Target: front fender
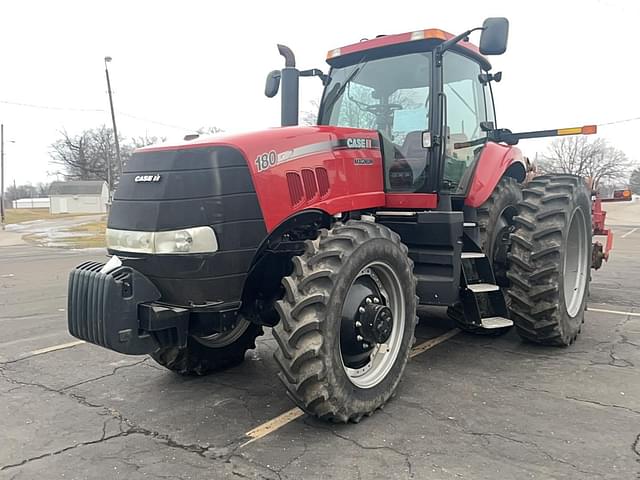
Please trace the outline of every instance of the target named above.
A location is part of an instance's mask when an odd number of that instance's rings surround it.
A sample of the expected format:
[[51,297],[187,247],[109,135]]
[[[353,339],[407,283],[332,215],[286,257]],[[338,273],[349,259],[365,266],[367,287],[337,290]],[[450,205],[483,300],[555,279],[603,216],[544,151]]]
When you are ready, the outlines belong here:
[[513,177],[519,182],[523,182],[526,176],[527,168],[526,162],[521,152],[518,148],[491,142],[488,142],[484,147],[478,160],[465,202],[465,205],[476,208],[482,205],[491,195],[500,179],[505,175]]

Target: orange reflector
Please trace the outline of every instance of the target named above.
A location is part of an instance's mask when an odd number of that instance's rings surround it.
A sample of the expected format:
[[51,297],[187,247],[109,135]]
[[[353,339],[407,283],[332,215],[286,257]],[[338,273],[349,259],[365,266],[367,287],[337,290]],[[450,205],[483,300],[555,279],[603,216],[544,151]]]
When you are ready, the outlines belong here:
[[430,38],[434,38],[443,40],[447,40],[449,38],[445,32],[439,29],[426,29],[428,30],[424,30],[424,38],[428,39]]
[[577,127],[573,128],[557,129],[557,135],[574,135],[581,134],[582,132],[582,128],[581,127]]
[[341,55],[341,49],[339,48],[338,48],[328,51],[327,55],[327,59],[331,59],[337,57]]
[[597,125],[587,125],[589,126],[578,127],[559,129],[557,131],[557,135],[566,135],[593,134],[597,133]]
[[631,194],[630,190],[624,190],[623,193],[623,197],[630,197],[631,195]]

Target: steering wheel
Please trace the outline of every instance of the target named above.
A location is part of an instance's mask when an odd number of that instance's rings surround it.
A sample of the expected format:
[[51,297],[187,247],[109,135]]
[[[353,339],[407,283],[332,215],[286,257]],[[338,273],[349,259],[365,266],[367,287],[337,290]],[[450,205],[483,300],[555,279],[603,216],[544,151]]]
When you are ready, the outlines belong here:
[[367,105],[365,108],[366,111],[375,115],[387,114],[395,110],[400,110],[404,108],[401,104],[378,104],[374,105]]

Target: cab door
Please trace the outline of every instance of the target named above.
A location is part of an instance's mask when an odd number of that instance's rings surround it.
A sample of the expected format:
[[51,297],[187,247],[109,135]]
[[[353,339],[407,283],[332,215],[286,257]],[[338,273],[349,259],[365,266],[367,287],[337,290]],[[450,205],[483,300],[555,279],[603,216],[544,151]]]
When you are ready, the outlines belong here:
[[480,65],[475,61],[463,55],[453,51],[447,51],[443,58],[443,91],[446,97],[446,113],[443,188],[451,193],[464,194],[464,185],[470,174],[470,170],[479,150],[479,146],[465,147],[456,146],[456,144],[477,140],[487,135],[481,128],[480,124],[490,119],[488,112],[493,106],[487,104],[484,85],[479,81],[479,75],[482,71]]

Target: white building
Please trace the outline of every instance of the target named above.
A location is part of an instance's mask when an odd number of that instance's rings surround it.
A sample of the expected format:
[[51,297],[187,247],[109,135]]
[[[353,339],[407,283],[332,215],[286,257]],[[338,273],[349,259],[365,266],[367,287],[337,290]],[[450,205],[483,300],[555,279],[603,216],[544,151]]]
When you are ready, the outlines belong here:
[[65,213],[102,213],[106,212],[108,199],[108,187],[106,182],[102,181],[68,181],[64,182],[53,182],[50,187],[49,195],[50,199],[50,211],[52,214]]
[[50,199],[47,197],[40,197],[36,198],[23,198],[12,201],[12,208],[19,209],[50,208]]

